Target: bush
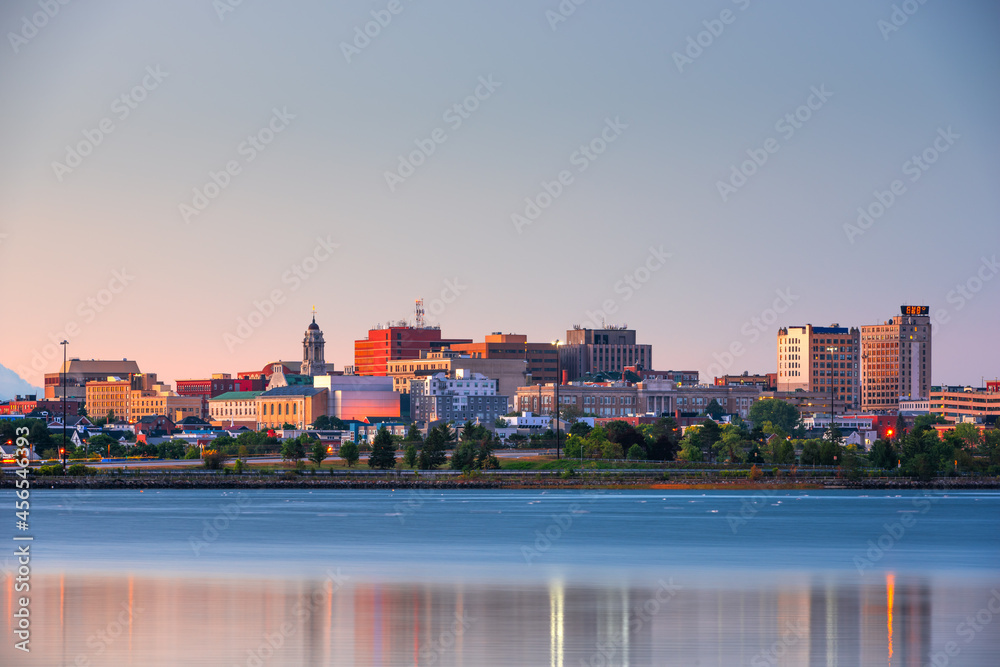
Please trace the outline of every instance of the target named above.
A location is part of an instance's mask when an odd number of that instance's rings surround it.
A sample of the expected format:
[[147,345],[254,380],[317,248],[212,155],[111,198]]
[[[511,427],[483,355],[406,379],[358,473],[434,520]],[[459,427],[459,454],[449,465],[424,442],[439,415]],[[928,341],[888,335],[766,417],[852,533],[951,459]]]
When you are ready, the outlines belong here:
[[97,469],[89,467],[84,464],[78,464],[69,465],[67,472],[68,475],[75,476],[96,475]]
[[53,465],[45,465],[41,466],[35,471],[37,476],[55,476],[63,474],[62,466],[57,464]]
[[184,459],[191,460],[200,458],[201,453],[198,447],[190,447],[185,451]]
[[228,456],[219,450],[205,450],[203,458],[203,462],[205,467],[210,470],[219,470],[223,468]]
[[633,461],[644,460],[646,459],[646,453],[644,449],[641,445],[637,444],[632,444],[627,453],[626,458]]

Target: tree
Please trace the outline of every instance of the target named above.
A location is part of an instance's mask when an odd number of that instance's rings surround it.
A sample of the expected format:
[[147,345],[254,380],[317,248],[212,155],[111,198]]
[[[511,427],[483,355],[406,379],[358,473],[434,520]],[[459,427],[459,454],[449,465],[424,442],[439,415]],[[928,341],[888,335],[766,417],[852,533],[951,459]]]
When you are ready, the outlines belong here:
[[626,455],[626,459],[637,461],[646,459],[646,453],[644,448],[638,444],[633,444],[629,449]]
[[820,463],[819,445],[819,441],[814,439],[810,439],[803,444],[801,456],[801,463],[804,465],[816,465]]
[[419,443],[423,441],[423,437],[420,431],[415,424],[411,424],[404,439],[404,442],[410,442]]
[[792,434],[800,431],[801,425],[799,412],[792,404],[779,399],[768,399],[756,400],[752,405],[749,412],[749,419],[756,425],[762,425],[769,420],[775,427],[781,428],[785,433]]
[[496,417],[494,421],[494,428],[499,429],[508,427],[508,422],[504,419],[500,417]]
[[416,446],[412,441],[405,447],[403,462],[406,467],[413,468],[416,466],[418,455]]
[[309,453],[309,458],[317,467],[321,467],[323,460],[327,457],[328,449],[323,443],[317,440],[313,445]]
[[652,427],[647,448],[648,459],[669,461],[674,459],[681,438],[680,429],[673,417],[666,416],[659,419]]
[[901,413],[897,415],[895,427],[895,433],[897,437],[901,437],[905,432],[905,419]]
[[395,467],[395,444],[388,430],[383,425],[379,429],[372,443],[372,450],[368,459],[368,464],[370,468],[390,469]]
[[742,461],[744,457],[744,448],[747,443],[745,436],[745,432],[738,428],[730,425],[723,429],[721,438],[714,446],[717,452],[717,457],[721,457],[725,462],[734,463]]
[[681,450],[677,458],[685,461],[694,462],[703,460],[703,455],[700,438],[697,433],[693,428],[689,428],[680,442]]
[[715,398],[712,398],[705,409],[704,414],[711,417],[714,420],[719,420],[725,413],[722,407]]
[[322,415],[315,420],[312,425],[314,429],[321,430],[349,430],[348,425],[342,420],[334,416]]
[[116,419],[116,415],[113,409],[108,411],[106,418],[106,422],[107,424],[111,424],[115,423]]
[[455,436],[447,424],[442,424],[431,429],[418,457],[418,467],[422,470],[433,470],[447,461],[447,456],[445,452],[447,446]]
[[339,449],[338,455],[346,462],[348,467],[354,466],[359,461],[359,452],[357,444],[351,440],[342,444]]
[[869,453],[869,459],[874,466],[881,469],[894,469],[897,465],[898,459],[897,454],[891,442],[880,439],[875,441]]
[[214,449],[205,450],[205,451],[202,457],[203,465],[210,470],[219,470],[223,468],[228,456],[222,451]]
[[574,435],[584,437],[589,433],[592,427],[586,422],[578,421],[573,423],[568,431],[569,435]]
[[623,452],[630,449],[634,445],[638,445],[643,448],[645,457],[645,437],[631,425],[623,420],[614,420],[607,424],[606,428],[608,440],[620,446]]
[[282,446],[281,453],[282,460],[291,461],[297,464],[306,454],[305,449],[299,437],[287,439]]
[[453,452],[450,462],[450,468],[454,470],[464,470],[473,469],[476,456],[476,445],[470,440],[462,440]]
[[710,419],[705,419],[701,425],[697,432],[701,447],[705,450],[711,452],[714,446],[721,437],[721,430],[718,424],[714,421]]

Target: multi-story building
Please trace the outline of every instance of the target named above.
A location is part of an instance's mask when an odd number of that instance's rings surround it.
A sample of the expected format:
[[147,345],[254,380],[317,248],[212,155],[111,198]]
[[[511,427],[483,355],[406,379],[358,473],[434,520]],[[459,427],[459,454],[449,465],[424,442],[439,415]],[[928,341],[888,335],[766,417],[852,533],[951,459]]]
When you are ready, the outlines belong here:
[[900,399],[916,400],[929,397],[931,386],[932,344],[932,327],[927,306],[905,306],[901,307],[901,315],[889,319],[882,324],[861,326],[860,406],[862,410],[897,410]]
[[388,364],[388,375],[392,378],[394,390],[404,395],[410,392],[410,382],[415,378],[428,376],[440,372],[451,373],[460,368],[468,372],[477,372],[498,381],[498,393],[505,395],[512,399],[518,388],[528,385],[531,378],[527,371],[527,362],[522,358],[495,358],[477,357],[447,349],[436,352],[422,352],[419,359],[393,361]]
[[192,379],[176,380],[176,391],[178,395],[188,397],[200,397],[202,401],[202,418],[209,417],[209,400],[226,392],[261,391],[265,390],[266,380],[262,373],[254,377],[232,378],[230,373],[213,373],[210,379]]
[[128,422],[135,422],[146,416],[165,416],[176,424],[188,417],[201,417],[203,406],[203,402],[201,397],[182,396],[170,390],[169,386],[158,384],[149,389],[132,389],[130,396]]
[[985,388],[978,388],[955,386],[947,386],[931,387],[928,412],[940,415],[952,422],[957,423],[966,418],[980,422],[994,420],[1000,417],[1000,384],[991,381]]
[[319,416],[327,414],[327,399],[328,389],[310,386],[285,386],[265,391],[255,398],[256,408],[257,429],[274,429],[281,428],[287,423],[298,429],[303,429],[314,422]]
[[116,420],[132,421],[132,390],[150,390],[156,381],[156,374],[139,374],[123,378],[114,376],[110,376],[99,380],[88,381],[85,386],[85,406],[89,415],[95,418],[106,418],[111,412]]
[[[572,383],[559,386],[559,403],[563,409],[573,408],[588,416],[613,417],[648,414],[658,415],[673,415],[678,412],[703,412],[714,398],[726,413],[747,417],[751,406],[761,395],[757,386],[679,386],[672,382],[662,381],[645,381],[640,383]],[[543,415],[551,415],[554,402],[555,384],[522,387],[517,393],[516,405],[518,410]]]
[[816,327],[808,325],[784,327],[778,330],[777,341],[777,379],[776,388],[778,392],[825,392],[834,396],[833,400],[852,408],[858,408],[860,389],[859,360],[860,352],[860,334],[858,328],[847,328],[834,324],[828,327]]
[[587,374],[592,374],[601,372],[622,373],[626,367],[640,365],[645,368],[653,368],[651,344],[636,344],[636,331],[624,328],[586,329],[577,326],[567,331],[565,344],[558,347],[562,369],[568,379],[573,380],[581,378]]
[[[541,383],[556,382],[557,376],[559,351],[555,343],[528,343],[527,335],[495,332],[486,336],[483,343],[452,344],[451,349],[475,359],[512,360],[524,361],[532,383]],[[514,393],[501,382],[501,393]],[[497,377],[488,371],[480,371],[492,377]]]
[[117,360],[83,360],[74,357],[68,361],[58,372],[45,374],[45,399],[62,399],[62,390],[63,372],[65,371],[66,394],[68,399],[84,400],[86,396],[86,384],[91,381],[102,381],[110,377],[126,378],[132,375],[137,375],[141,373],[136,362],[127,359]]
[[625,370],[634,374],[640,377],[642,381],[652,381],[656,380],[670,382],[679,385],[691,386],[700,384],[700,372],[696,370],[682,371],[669,370],[665,371],[652,370],[648,370],[639,365],[626,367]]
[[479,373],[458,369],[450,374],[440,372],[428,377],[412,379],[409,397],[411,404],[411,417],[414,422],[429,423],[440,421],[453,421],[459,424],[469,420],[492,424],[498,416],[506,414],[508,407],[508,397],[497,393],[497,381]]
[[777,387],[777,373],[769,373],[762,375],[750,375],[747,371],[740,375],[724,375],[720,377],[714,377],[714,384],[717,386],[736,386],[751,385],[759,387],[763,391],[774,391]]
[[313,386],[327,390],[327,405],[325,414],[344,420],[375,418],[399,418],[401,414],[401,395],[393,390],[392,378],[376,376],[337,375],[327,375],[313,378]]
[[406,325],[389,325],[383,328],[379,327],[369,330],[367,338],[355,340],[355,357],[354,372],[358,375],[387,376],[389,361],[419,358],[421,351],[439,350],[453,345],[473,342],[469,339],[442,339],[440,327],[414,327]]
[[208,408],[210,421],[215,425],[226,427],[230,426],[234,427],[245,426],[255,430],[257,421],[256,410],[256,399],[263,391],[233,391],[223,393],[208,399]]
[[[64,408],[63,401],[56,399],[46,399],[38,400],[36,395],[28,395],[22,396],[18,395],[12,400],[5,402],[0,402],[0,415],[27,415],[35,411],[46,412],[52,417],[61,416]],[[80,409],[84,404],[83,400],[66,400],[65,405],[65,412],[68,417],[78,415]]]
[[793,391],[789,392],[779,391],[762,391],[759,399],[775,399],[782,400],[796,407],[802,417],[817,415],[830,415],[832,401],[832,408],[835,415],[839,415],[855,408],[852,404],[836,398],[831,401],[832,395],[826,391]]

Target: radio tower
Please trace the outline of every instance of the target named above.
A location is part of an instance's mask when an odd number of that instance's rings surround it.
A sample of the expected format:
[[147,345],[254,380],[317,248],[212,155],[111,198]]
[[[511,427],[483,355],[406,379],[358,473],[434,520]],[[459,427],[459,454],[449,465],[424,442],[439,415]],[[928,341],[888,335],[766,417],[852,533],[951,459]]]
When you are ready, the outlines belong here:
[[415,314],[416,320],[415,324],[416,328],[420,329],[425,328],[424,310],[423,299],[421,298],[417,298],[415,304]]

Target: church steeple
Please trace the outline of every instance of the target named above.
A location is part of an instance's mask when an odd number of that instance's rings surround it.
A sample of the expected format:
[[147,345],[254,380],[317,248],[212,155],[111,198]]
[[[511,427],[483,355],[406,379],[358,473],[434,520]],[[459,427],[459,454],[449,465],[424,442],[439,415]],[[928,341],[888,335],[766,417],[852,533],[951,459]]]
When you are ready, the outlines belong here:
[[318,376],[327,374],[324,353],[325,343],[322,332],[315,321],[315,306],[313,306],[312,320],[307,328],[303,342],[303,359],[301,369],[301,375]]

